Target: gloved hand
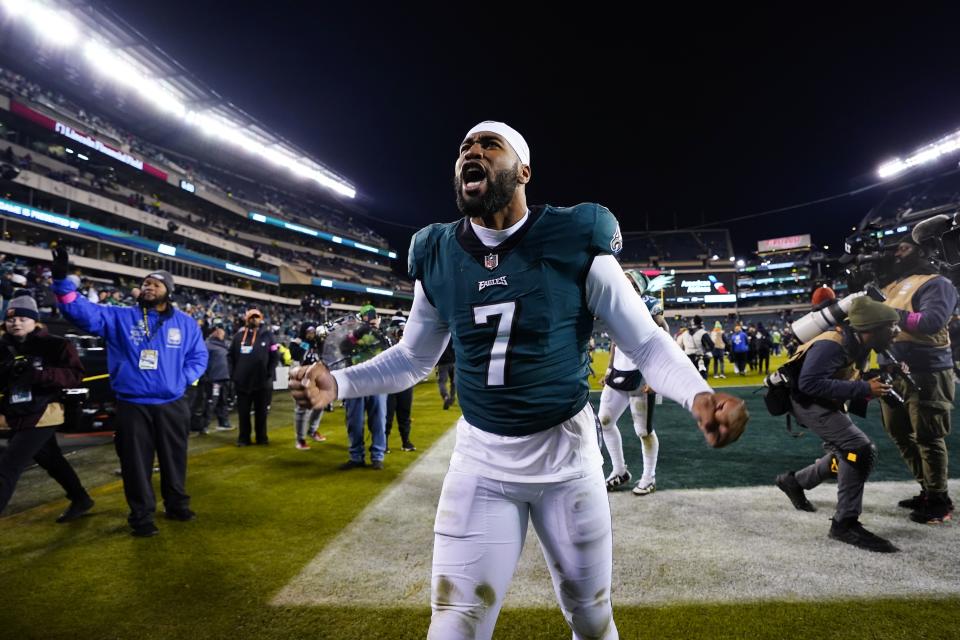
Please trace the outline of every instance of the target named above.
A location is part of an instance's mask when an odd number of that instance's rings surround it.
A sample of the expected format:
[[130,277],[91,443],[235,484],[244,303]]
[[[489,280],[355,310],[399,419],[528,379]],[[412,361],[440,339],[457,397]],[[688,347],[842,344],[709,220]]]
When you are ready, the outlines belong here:
[[69,255],[65,248],[58,246],[52,250],[53,261],[51,273],[54,280],[61,280],[65,279],[68,273],[69,259]]

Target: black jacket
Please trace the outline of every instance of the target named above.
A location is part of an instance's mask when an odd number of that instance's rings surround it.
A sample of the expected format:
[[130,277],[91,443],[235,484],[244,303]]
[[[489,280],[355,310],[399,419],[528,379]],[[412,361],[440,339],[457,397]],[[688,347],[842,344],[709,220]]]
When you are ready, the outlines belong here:
[[233,337],[228,354],[231,376],[238,392],[250,392],[273,388],[276,367],[279,361],[278,345],[269,330],[243,328]]
[[[12,430],[22,430],[34,427],[50,402],[55,402],[59,399],[62,389],[79,386],[84,374],[84,368],[72,343],[62,337],[49,335],[44,329],[39,328],[28,334],[24,342],[20,342],[6,333],[0,340],[0,383],[4,387],[0,410]],[[20,356],[29,366],[16,376],[13,372],[13,362]],[[23,390],[29,390],[31,398],[29,402],[12,402],[18,396],[23,397]]]

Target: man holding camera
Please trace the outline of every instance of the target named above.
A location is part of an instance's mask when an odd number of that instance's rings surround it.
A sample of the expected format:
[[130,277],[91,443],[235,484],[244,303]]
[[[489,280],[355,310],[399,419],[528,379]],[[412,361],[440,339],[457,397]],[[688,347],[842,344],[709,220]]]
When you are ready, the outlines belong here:
[[[917,384],[913,386],[901,377],[894,381],[894,388],[906,400],[902,407],[883,406],[884,427],[898,447],[906,464],[921,487],[920,495],[899,502],[900,506],[912,509],[910,520],[926,524],[938,524],[950,520],[953,506],[948,494],[948,454],[945,439],[950,430],[950,419],[954,398],[953,363],[947,326],[957,302],[957,294],[955,286],[931,264],[925,250],[908,235],[896,248],[894,268],[898,278],[885,287],[886,303],[898,312],[901,331],[891,347],[891,353],[898,360],[906,364]],[[889,365],[888,359],[880,357],[880,366]]]
[[184,392],[205,372],[208,356],[199,328],[191,317],[173,307],[170,297],[174,289],[174,279],[168,271],[159,270],[149,273],[143,280],[137,307],[95,305],[77,294],[75,283],[67,278],[68,256],[66,250],[54,250],[54,289],[64,316],[83,330],[105,337],[110,383],[117,397],[116,422],[118,426],[116,444],[120,461],[125,496],[130,510],[128,522],[135,537],[149,537],[159,533],[154,521],[156,502],[151,479],[155,453],[159,462],[162,494],[167,520],[187,521],[195,519],[185,487],[190,406]]
[[12,431],[8,447],[0,457],[0,513],[7,506],[19,478],[31,459],[43,468],[65,489],[70,505],[56,520],[60,523],[76,520],[89,511],[94,504],[70,464],[64,457],[57,443],[55,425],[63,423],[63,407],[57,402],[64,388],[77,386],[82,380],[84,369],[72,344],[64,338],[50,335],[38,325],[39,316],[36,301],[25,294],[12,299],[4,315],[4,333],[0,341],[0,379],[3,385],[0,413]]
[[797,352],[777,373],[785,377],[790,396],[789,411],[798,421],[823,439],[828,449],[826,455],[799,471],[780,474],[775,483],[789,498],[796,509],[811,512],[817,510],[806,498],[804,491],[816,487],[831,476],[835,468],[837,476],[837,506],[829,532],[830,538],[874,552],[894,552],[899,550],[892,543],[866,530],[860,523],[864,485],[876,462],[877,450],[867,435],[852,422],[845,411],[845,402],[883,396],[890,394],[891,386],[880,379],[860,380],[860,374],[868,361],[871,349],[879,351],[887,348],[896,332],[898,314],[892,309],[863,295],[852,302],[847,320],[848,324],[825,332],[802,345]]

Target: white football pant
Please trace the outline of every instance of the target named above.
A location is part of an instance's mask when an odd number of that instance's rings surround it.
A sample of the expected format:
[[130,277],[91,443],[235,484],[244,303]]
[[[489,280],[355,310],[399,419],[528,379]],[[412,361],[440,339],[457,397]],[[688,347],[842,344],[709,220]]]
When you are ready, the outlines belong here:
[[611,515],[602,470],[598,468],[584,477],[555,483],[523,483],[498,481],[450,470],[445,478],[436,516],[432,588],[432,618],[427,640],[490,640],[506,592],[518,562],[530,520],[538,536],[560,606],[576,640],[591,638],[618,640],[610,598],[612,563]]

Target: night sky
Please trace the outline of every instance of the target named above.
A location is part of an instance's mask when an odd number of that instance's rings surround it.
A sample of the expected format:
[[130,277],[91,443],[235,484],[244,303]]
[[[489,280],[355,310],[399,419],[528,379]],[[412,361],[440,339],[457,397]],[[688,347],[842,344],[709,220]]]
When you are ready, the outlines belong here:
[[[464,4],[448,12],[368,3],[232,2],[201,0],[106,0],[106,4],[211,87],[354,182],[370,214],[407,226],[375,224],[402,251],[414,226],[457,218],[451,180],[458,144],[472,124],[485,119],[505,120],[519,130],[530,144],[533,175],[527,201],[563,205],[595,200],[613,209],[625,231],[700,225],[841,193],[875,182],[877,166],[891,155],[906,155],[921,144],[960,127],[960,40],[955,33],[958,15],[928,8],[911,13],[857,11],[828,6],[710,13],[685,2],[671,16],[636,7],[642,19],[580,3],[577,11],[563,15],[551,9],[526,17],[520,5]],[[811,232],[816,243],[836,245],[883,192],[881,188],[853,198],[729,225],[738,255],[746,256],[761,238]]]

